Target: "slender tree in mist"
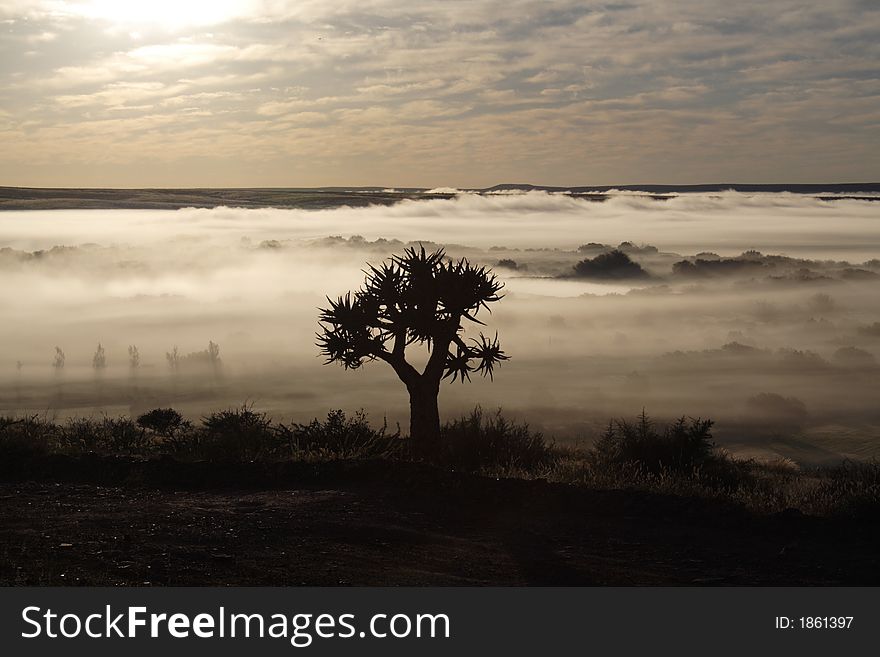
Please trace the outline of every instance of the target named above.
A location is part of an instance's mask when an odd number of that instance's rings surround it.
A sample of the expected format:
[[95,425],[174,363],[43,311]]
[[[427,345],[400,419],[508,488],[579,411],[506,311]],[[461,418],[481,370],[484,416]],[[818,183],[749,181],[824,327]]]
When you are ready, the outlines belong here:
[[95,377],[94,381],[97,398],[99,405],[103,400],[103,376],[107,366],[106,353],[102,344],[98,343],[96,350],[93,356],[92,364]]
[[220,346],[212,341],[209,341],[208,350],[207,350],[209,362],[210,362],[215,380],[216,380],[219,374],[220,362],[219,354],[220,352]]
[[52,364],[55,373],[57,389],[56,392],[56,401],[59,405],[63,397],[63,389],[62,376],[66,361],[66,356],[64,352],[60,347],[56,346],[55,349],[55,355]]
[[178,377],[180,362],[178,347],[175,345],[171,351],[166,353],[166,359],[173,378],[171,382],[172,388],[172,396],[176,398],[178,385]]
[[95,354],[93,356],[92,366],[95,371],[96,375],[102,375],[107,366],[105,350],[101,343],[98,343]]
[[179,366],[180,358],[178,348],[175,344],[171,352],[166,352],[166,359],[170,369],[173,374],[177,374],[179,370]]
[[[503,298],[499,293],[503,285],[489,269],[472,265],[465,259],[454,261],[447,259],[442,249],[429,254],[423,249],[407,248],[403,255],[394,257],[377,267],[369,265],[364,285],[354,293],[350,292],[334,301],[328,298],[329,307],[320,309],[318,345],[328,364],[336,361],[348,369],[357,369],[365,362],[379,359],[389,364],[407,388],[410,398],[410,437],[423,449],[430,450],[440,442],[440,425],[438,404],[439,388],[442,379],[469,381],[471,371],[492,378],[495,366],[508,359],[500,347],[497,335],[490,339],[481,333],[478,339],[463,340],[463,320],[482,325],[476,314]],[[428,362],[421,373],[406,360],[406,349],[411,345],[427,347]]]
[[136,373],[140,366],[140,357],[138,348],[134,345],[128,345],[129,364],[129,368],[132,375],[136,374]]
[[133,389],[133,393],[137,398],[138,392],[137,379],[140,366],[140,358],[139,351],[136,345],[128,345],[129,367],[129,378]]
[[55,348],[55,354],[52,365],[56,375],[60,375],[62,373],[65,366],[66,358],[64,351],[60,349],[57,345]]
[[21,389],[22,379],[22,372],[24,364],[21,360],[16,360],[16,401],[18,406],[21,406],[22,400],[22,393]]

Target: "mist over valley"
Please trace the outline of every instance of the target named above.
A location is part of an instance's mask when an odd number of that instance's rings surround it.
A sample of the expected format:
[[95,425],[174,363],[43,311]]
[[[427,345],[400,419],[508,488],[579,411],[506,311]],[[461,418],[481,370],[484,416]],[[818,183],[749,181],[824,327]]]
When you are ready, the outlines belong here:
[[[194,419],[212,410],[249,403],[276,418],[304,422],[336,407],[407,426],[407,394],[388,366],[371,362],[353,373],[323,365],[315,344],[318,306],[361,284],[367,263],[376,264],[409,245],[445,248],[448,255],[492,268],[505,285],[504,298],[485,319],[490,333],[497,331],[511,360],[500,366],[493,381],[476,379],[469,385],[443,383],[440,410],[449,419],[480,404],[526,421],[561,443],[590,445],[613,417],[631,417],[643,410],[666,420],[686,414],[716,419],[715,440],[735,454],[816,464],[876,457],[880,428],[878,365],[880,350],[880,235],[876,203],[848,198],[830,200],[792,193],[681,193],[662,200],[637,192],[611,192],[603,203],[546,191],[475,194],[450,191],[444,198],[405,198],[392,205],[342,206],[320,210],[228,207],[169,210],[41,210],[0,212],[0,296],[5,320],[0,328],[0,413],[56,416],[135,415],[155,407],[172,406]],[[98,343],[104,351],[104,367],[95,367]],[[137,347],[137,367],[132,367],[129,346]],[[63,352],[63,367],[56,366],[56,346]]]

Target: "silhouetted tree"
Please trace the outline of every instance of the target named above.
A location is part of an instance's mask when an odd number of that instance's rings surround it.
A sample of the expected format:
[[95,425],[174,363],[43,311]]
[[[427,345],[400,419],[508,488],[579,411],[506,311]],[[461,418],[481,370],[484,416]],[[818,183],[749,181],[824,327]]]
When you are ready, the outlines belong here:
[[93,367],[96,373],[100,374],[106,367],[106,357],[105,350],[100,342],[97,346],[96,351],[93,357]]
[[55,356],[52,365],[56,372],[56,373],[60,373],[63,369],[65,365],[66,359],[65,353],[57,345],[55,348]]
[[60,404],[63,397],[63,382],[62,377],[66,361],[66,357],[64,352],[60,347],[56,346],[55,349],[55,355],[52,364],[55,373],[57,390],[56,393],[55,403]]
[[136,345],[129,345],[128,349],[130,370],[134,371],[138,369],[140,365],[140,360],[139,351]]
[[24,364],[21,360],[16,360],[16,381],[15,379],[16,398],[17,404],[21,405],[22,398],[21,387],[22,371]]
[[[440,381],[445,378],[468,380],[473,371],[492,378],[495,366],[508,359],[500,347],[497,334],[491,339],[482,334],[468,343],[461,336],[463,320],[483,324],[476,316],[481,309],[503,298],[499,293],[503,285],[489,269],[472,265],[465,259],[454,261],[447,259],[442,248],[432,253],[411,247],[377,267],[369,265],[364,285],[358,290],[334,301],[328,298],[329,308],[320,309],[318,344],[328,363],[339,362],[347,369],[358,369],[364,362],[379,359],[388,363],[406,386],[410,397],[410,437],[424,448],[436,448],[440,438],[438,400]],[[430,355],[421,373],[406,360],[406,348],[414,344],[427,346]]]
[[207,351],[209,360],[213,369],[215,374],[217,374],[220,362],[219,355],[220,349],[218,344],[213,342],[214,341],[209,341],[208,349]]
[[174,374],[179,370],[179,364],[180,358],[178,348],[175,344],[171,352],[166,352],[166,359],[170,368]]

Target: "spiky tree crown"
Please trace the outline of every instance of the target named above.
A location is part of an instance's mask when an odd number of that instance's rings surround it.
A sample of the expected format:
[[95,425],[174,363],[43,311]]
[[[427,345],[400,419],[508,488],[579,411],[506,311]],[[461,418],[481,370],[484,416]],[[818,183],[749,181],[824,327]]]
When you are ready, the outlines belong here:
[[338,362],[348,369],[356,369],[367,361],[379,358],[392,364],[400,375],[406,346],[413,344],[426,344],[441,354],[429,360],[425,373],[433,372],[452,379],[469,380],[471,371],[492,377],[495,366],[508,358],[500,348],[497,334],[491,339],[482,334],[466,343],[460,336],[462,318],[484,325],[476,316],[483,309],[490,311],[489,304],[500,300],[503,285],[489,269],[470,264],[466,259],[454,261],[447,258],[443,249],[428,254],[424,248],[410,248],[378,266],[369,266],[364,284],[360,290],[338,297],[336,302],[328,297],[329,307],[320,309],[321,332],[317,334],[319,346],[328,363]]

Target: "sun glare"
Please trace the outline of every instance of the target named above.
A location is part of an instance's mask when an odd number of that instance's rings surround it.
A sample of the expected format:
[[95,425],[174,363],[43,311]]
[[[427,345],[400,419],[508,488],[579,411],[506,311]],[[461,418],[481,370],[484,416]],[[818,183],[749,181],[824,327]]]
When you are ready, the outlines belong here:
[[83,16],[120,25],[133,26],[157,25],[172,29],[196,25],[207,25],[220,23],[247,14],[254,4],[252,0],[87,0],[73,5],[73,9]]

